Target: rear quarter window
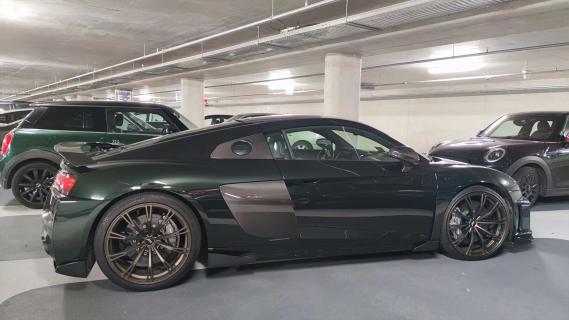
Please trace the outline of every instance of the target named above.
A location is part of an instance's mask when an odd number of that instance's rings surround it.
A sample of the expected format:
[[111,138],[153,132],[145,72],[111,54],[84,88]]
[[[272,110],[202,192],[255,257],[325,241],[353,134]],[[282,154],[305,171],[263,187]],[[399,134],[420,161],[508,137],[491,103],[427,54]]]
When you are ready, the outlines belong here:
[[105,112],[103,108],[75,107],[49,107],[42,113],[31,127],[39,129],[55,130],[76,131],[106,132]]

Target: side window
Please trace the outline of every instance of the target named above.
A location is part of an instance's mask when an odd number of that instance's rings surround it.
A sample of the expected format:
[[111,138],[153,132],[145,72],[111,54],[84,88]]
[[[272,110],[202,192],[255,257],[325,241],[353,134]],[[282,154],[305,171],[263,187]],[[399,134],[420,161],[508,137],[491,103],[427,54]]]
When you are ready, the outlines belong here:
[[0,123],[9,123],[8,120],[8,114],[4,114],[0,115]]
[[80,107],[76,108],[70,107],[50,107],[46,111],[36,123],[35,128],[42,129],[59,130],[80,131],[105,132],[104,117],[104,110],[100,108],[94,108]]
[[291,158],[289,150],[286,142],[282,132],[278,131],[273,133],[267,134],[266,137],[267,143],[271,152],[273,159],[280,160],[288,160]]
[[130,110],[112,109],[107,112],[108,126],[110,132],[121,133],[155,134],[162,134],[179,131],[176,125],[167,119],[161,110]]
[[325,160],[348,161],[379,161],[392,162],[397,161],[387,156],[387,152],[393,145],[393,143],[375,134],[359,129],[340,126],[324,126],[320,127],[316,127],[297,129],[285,131],[286,138],[290,146],[293,159],[298,160]]
[[22,119],[28,115],[29,113],[29,111],[21,111],[19,112],[15,112],[13,115],[13,120],[12,118],[11,122],[16,121]]

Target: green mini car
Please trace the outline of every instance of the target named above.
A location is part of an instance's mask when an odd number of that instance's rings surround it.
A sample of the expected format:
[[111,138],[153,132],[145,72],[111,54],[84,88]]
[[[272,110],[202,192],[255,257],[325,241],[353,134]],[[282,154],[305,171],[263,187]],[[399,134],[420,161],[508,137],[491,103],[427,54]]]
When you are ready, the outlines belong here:
[[54,150],[54,146],[60,142],[79,141],[102,142],[112,144],[129,144],[162,135],[194,128],[195,126],[173,109],[163,105],[104,101],[90,101],[88,102],[71,102],[41,103],[32,105],[34,109],[17,127],[5,135],[2,142],[0,166],[2,188],[11,189],[16,199],[25,206],[31,208],[42,208],[62,158]]

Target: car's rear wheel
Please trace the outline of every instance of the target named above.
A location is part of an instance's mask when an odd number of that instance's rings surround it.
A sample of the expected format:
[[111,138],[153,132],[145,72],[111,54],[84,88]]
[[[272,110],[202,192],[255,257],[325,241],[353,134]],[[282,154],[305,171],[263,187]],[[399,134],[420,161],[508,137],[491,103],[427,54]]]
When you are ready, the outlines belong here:
[[538,170],[532,167],[525,166],[518,170],[513,176],[513,177],[518,183],[522,192],[523,196],[529,200],[532,207],[539,197],[539,193],[541,189],[541,178]]
[[466,189],[456,195],[449,205],[444,217],[441,238],[441,245],[445,252],[451,257],[464,260],[482,260],[493,256],[501,250],[509,234],[512,222],[511,206],[498,193],[491,189],[483,186],[475,186]]
[[33,162],[23,166],[16,171],[11,182],[11,187],[14,197],[22,204],[27,207],[37,209],[41,209],[49,194],[49,191],[58,168],[54,165],[46,162]]
[[94,240],[94,251],[97,262],[107,277],[117,284],[127,289],[140,290],[155,290],[165,288],[177,284],[191,271],[199,252],[201,243],[201,232],[199,222],[193,211],[185,204],[176,198],[160,193],[141,193],[124,198],[111,207],[103,216],[96,230]]

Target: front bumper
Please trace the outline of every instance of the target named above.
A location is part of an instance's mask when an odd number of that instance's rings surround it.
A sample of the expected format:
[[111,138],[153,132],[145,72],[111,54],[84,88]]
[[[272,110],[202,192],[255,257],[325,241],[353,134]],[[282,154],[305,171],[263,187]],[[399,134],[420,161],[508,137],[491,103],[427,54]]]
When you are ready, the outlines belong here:
[[515,243],[522,243],[529,242],[533,239],[532,232],[530,226],[530,218],[531,206],[530,201],[522,197],[516,201],[514,216],[514,226],[511,240]]

